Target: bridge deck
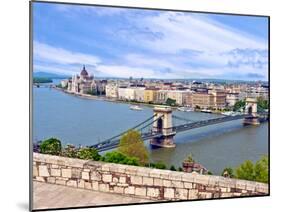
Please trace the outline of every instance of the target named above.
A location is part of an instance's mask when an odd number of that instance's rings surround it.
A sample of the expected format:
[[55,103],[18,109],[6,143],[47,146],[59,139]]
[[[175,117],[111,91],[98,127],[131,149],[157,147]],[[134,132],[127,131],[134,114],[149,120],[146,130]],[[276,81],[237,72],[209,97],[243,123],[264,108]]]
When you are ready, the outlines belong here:
[[[218,118],[205,120],[192,122],[193,123],[188,123],[181,125],[180,125],[173,127],[173,131],[177,133],[193,129],[220,123],[236,120],[242,119],[246,117],[250,117],[249,116],[244,114],[242,115],[230,116],[226,116]],[[118,147],[120,139],[113,139],[115,140],[110,140],[91,146],[92,147],[96,148],[99,152],[109,150]],[[160,132],[155,132],[149,131],[151,132],[142,133],[141,136],[143,140],[148,140],[157,137],[163,136],[164,135]]]

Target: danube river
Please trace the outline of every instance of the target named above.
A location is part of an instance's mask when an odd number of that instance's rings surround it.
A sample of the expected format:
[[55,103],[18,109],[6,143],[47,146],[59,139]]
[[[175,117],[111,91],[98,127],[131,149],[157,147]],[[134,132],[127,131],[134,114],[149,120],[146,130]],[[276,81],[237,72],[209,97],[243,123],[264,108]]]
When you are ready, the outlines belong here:
[[[55,137],[61,140],[63,144],[85,145],[91,145],[115,135],[139,123],[152,116],[153,112],[152,108],[144,106],[142,111],[130,110],[128,104],[86,99],[70,95],[54,89],[46,88],[33,88],[33,140],[43,140],[51,137]],[[261,155],[268,154],[268,123],[264,123],[257,127],[251,126],[244,127],[241,120],[237,120],[220,124],[200,128],[180,133],[175,136],[176,148],[169,149],[165,148],[151,149],[147,141],[145,142],[150,152],[151,161],[156,162],[161,161],[168,165],[182,166],[181,164],[188,154],[192,153],[196,161],[200,163],[215,174],[220,174],[224,167],[228,166],[235,167],[245,160],[251,160],[256,161]],[[217,117],[220,115],[209,114],[197,112],[186,112],[174,111],[173,114],[192,120],[203,120]],[[174,124],[183,124],[178,121]]]

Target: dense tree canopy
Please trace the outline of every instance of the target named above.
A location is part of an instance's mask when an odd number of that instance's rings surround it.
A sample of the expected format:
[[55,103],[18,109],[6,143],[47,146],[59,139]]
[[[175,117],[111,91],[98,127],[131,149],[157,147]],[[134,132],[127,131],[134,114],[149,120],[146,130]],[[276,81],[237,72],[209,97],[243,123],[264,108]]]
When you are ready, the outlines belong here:
[[148,161],[148,151],[145,146],[140,134],[138,131],[130,130],[126,133],[126,134],[121,137],[118,149],[119,152],[122,153],[127,156],[132,157],[139,159],[140,164],[143,165],[147,163]]
[[41,143],[39,149],[40,147],[40,153],[55,155],[59,155],[61,152],[62,147],[61,145],[61,141],[55,138],[50,138],[46,140],[45,140]]

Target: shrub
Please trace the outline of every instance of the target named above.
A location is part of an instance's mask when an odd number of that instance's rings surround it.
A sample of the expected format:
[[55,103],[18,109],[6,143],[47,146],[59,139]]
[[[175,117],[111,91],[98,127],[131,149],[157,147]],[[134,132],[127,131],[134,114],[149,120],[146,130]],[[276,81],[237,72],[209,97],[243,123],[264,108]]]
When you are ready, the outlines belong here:
[[172,171],[176,171],[176,169],[174,165],[171,165],[170,170]]
[[183,171],[183,169],[184,168],[180,167],[179,166],[178,171]]
[[60,155],[61,151],[61,141],[55,138],[50,138],[46,140],[45,140],[41,143],[39,149],[40,147],[40,153],[55,155]]
[[98,161],[100,158],[101,157],[96,149],[94,148],[84,147],[86,148],[80,148],[77,153],[77,156],[79,159],[90,160]]
[[140,164],[139,159],[135,157],[130,157],[117,151],[112,151],[114,152],[109,152],[107,153],[102,157],[101,158],[102,161],[107,162],[122,164],[132,165],[139,166]]
[[73,145],[69,144],[63,149],[62,154],[63,156],[68,157],[75,158],[77,157],[78,149]]
[[158,169],[166,169],[166,165],[164,163],[160,162],[156,163],[149,163],[144,166]]
[[233,169],[231,167],[228,167],[224,168],[224,169],[221,174],[223,176],[227,176],[231,178],[234,178],[235,177]]

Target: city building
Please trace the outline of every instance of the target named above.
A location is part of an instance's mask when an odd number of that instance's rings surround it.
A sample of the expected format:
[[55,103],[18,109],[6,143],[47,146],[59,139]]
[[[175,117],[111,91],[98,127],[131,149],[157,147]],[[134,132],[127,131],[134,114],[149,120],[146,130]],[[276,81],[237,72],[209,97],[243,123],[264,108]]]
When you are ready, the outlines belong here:
[[155,102],[157,95],[157,93],[158,89],[154,88],[146,88],[144,91],[144,102],[148,102],[147,103],[151,102]]
[[227,106],[233,107],[235,104],[235,103],[239,101],[239,94],[237,93],[228,93],[226,96],[226,102]]
[[74,75],[71,80],[68,80],[68,91],[75,93],[87,94],[88,93],[95,92],[96,90],[96,84],[92,75],[89,75],[84,65],[83,68],[80,73],[80,75]]
[[114,83],[110,83],[105,86],[105,91],[106,97],[113,98],[118,98],[118,84]]
[[226,94],[224,90],[209,90],[208,93],[212,95],[213,95],[214,101],[214,106],[212,106],[216,109],[221,109],[225,108],[226,104]]
[[182,90],[170,90],[172,91],[168,91],[167,94],[167,98],[169,98],[175,100],[176,100],[176,104],[179,105],[185,105],[186,101],[186,99],[187,95],[191,92],[190,91]]
[[214,97],[213,95],[208,93],[209,92],[197,92],[192,94],[192,107],[198,107],[202,109],[213,108],[214,106]]
[[134,88],[128,87],[119,87],[118,90],[118,98],[121,100],[135,100],[135,92]]
[[134,88],[135,94],[135,100],[140,102],[144,102],[144,99],[145,87],[136,87]]

